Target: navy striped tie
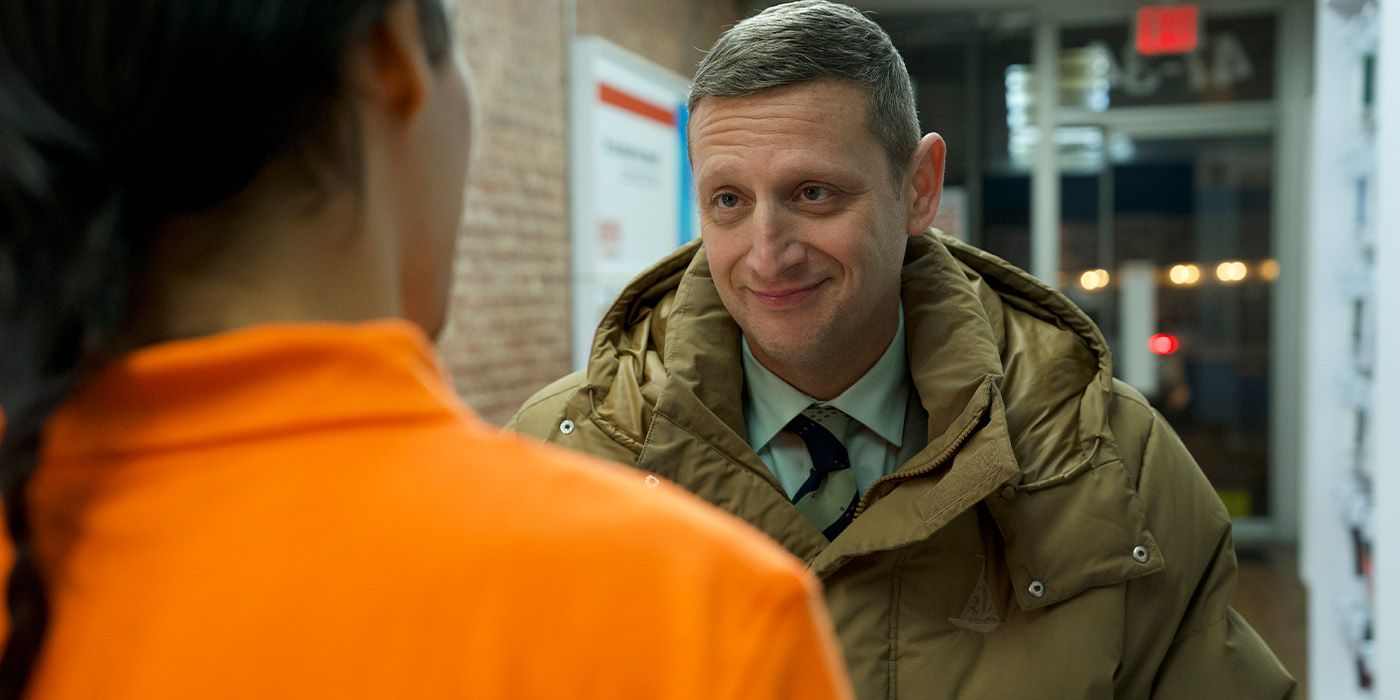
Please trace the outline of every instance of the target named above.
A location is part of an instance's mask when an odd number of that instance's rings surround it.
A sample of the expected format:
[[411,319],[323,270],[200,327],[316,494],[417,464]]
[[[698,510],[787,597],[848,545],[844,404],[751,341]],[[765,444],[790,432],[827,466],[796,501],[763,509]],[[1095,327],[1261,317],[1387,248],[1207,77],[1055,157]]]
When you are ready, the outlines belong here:
[[783,429],[802,439],[808,450],[812,463],[812,469],[807,479],[791,498],[792,503],[823,532],[828,540],[833,540],[853,521],[860,496],[846,448],[833,432],[833,428],[842,433],[850,418],[838,410],[828,407],[814,405],[790,421]]

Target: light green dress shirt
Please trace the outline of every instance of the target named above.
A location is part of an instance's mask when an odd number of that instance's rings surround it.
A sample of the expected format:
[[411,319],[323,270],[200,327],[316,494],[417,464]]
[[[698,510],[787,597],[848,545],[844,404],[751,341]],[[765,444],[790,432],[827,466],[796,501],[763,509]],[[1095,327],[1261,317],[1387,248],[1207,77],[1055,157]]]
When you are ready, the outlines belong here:
[[854,384],[836,398],[826,402],[818,401],[795,388],[762,365],[754,356],[746,340],[741,341],[745,377],[743,406],[750,444],[791,498],[809,476],[812,466],[807,446],[798,436],[783,431],[784,425],[813,403],[833,406],[851,417],[846,435],[838,435],[848,452],[860,492],[864,494],[873,482],[897,469],[903,455],[913,453],[902,449],[907,437],[906,418],[910,395],[903,312],[901,307],[897,333],[880,359]]

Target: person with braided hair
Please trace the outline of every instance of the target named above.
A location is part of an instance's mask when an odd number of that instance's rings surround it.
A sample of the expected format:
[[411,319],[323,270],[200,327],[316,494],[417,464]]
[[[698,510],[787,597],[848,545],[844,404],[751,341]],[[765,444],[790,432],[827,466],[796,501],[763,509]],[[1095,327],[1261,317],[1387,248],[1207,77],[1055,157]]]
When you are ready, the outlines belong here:
[[794,559],[743,523],[664,483],[490,430],[454,398],[429,342],[442,326],[469,157],[473,105],[469,76],[442,0],[8,0],[0,6],[0,478],[7,541],[0,698],[531,697],[680,698],[844,698],[850,693],[813,577]]

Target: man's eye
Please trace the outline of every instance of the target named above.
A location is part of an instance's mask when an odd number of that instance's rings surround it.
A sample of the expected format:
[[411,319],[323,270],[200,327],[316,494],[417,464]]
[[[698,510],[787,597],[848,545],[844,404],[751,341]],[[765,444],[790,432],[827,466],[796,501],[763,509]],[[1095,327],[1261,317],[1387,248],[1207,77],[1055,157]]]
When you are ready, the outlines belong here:
[[828,188],[817,186],[807,186],[802,189],[801,195],[804,200],[811,202],[818,202],[823,200],[830,196]]
[[715,199],[716,203],[722,208],[732,208],[738,206],[740,202],[738,195],[731,193],[720,193]]

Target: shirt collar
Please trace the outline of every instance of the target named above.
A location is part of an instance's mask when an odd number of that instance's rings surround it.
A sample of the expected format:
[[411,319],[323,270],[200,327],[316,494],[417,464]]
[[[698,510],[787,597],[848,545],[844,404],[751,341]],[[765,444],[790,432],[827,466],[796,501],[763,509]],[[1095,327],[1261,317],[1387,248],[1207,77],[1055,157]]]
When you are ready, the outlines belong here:
[[[896,334],[880,359],[854,384],[827,404],[840,410],[896,447],[902,445],[909,389],[903,308],[901,306]],[[756,451],[761,450],[794,417],[813,403],[822,403],[792,386],[765,367],[754,356],[745,338],[741,342],[745,381],[744,390],[744,410],[751,447]]]
[[88,380],[52,418],[45,430],[45,456],[102,455],[173,448],[332,425],[360,424],[374,421],[448,418],[469,412],[457,400],[437,360],[432,344],[417,327],[400,320],[383,320],[352,324],[267,324],[146,347],[118,359]]

